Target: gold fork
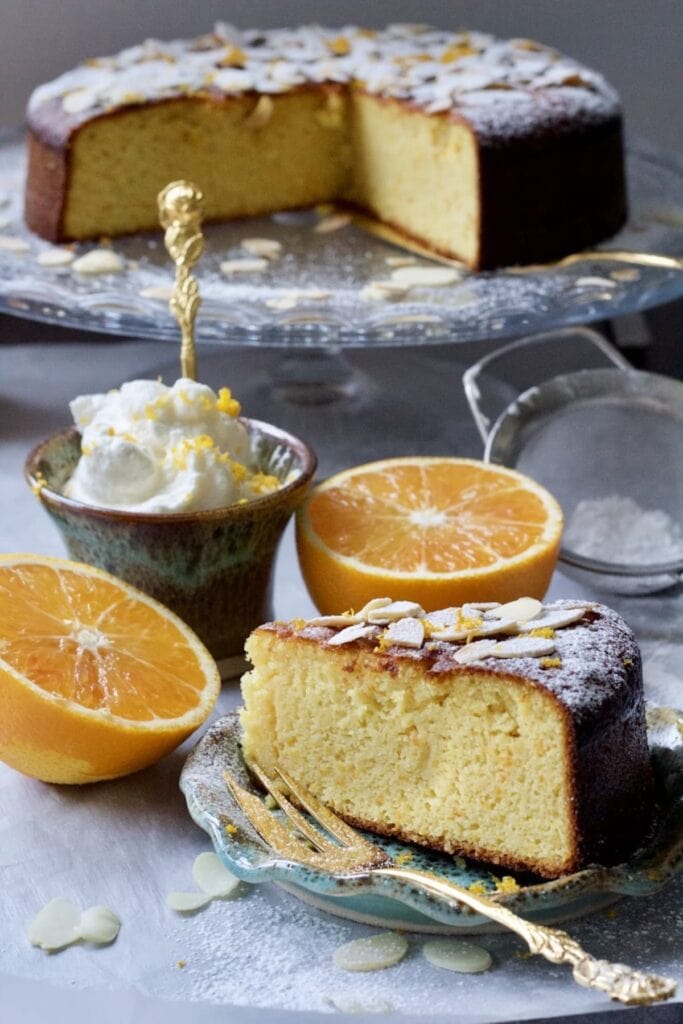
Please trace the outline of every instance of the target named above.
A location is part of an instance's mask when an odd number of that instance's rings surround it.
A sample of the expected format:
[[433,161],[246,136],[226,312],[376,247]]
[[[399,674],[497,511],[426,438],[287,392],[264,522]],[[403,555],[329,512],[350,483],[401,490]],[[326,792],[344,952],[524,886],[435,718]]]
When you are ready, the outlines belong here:
[[[253,760],[250,769],[292,823],[293,830],[270,811],[260,797],[244,788],[225,772],[225,780],[233,796],[253,826],[275,852],[290,861],[341,877],[387,877],[402,880],[451,905],[463,905],[522,936],[532,954],[540,954],[553,963],[566,963],[572,966],[574,979],[581,985],[594,988],[627,1005],[645,1005],[672,998],[676,991],[676,982],[671,979],[638,971],[625,965],[597,959],[587,953],[566,932],[525,920],[491,898],[473,893],[435,874],[398,865],[380,848],[367,840],[324,805],[307,789],[280,767],[273,768],[280,782],[271,780]],[[282,791],[282,782],[296,802],[308,812],[312,821],[303,815]]]

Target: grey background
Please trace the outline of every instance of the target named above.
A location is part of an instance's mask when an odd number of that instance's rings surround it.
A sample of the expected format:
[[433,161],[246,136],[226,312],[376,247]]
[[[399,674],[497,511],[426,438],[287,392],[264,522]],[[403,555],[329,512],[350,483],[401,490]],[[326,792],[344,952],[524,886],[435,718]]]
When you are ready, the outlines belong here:
[[89,56],[110,53],[150,36],[169,38],[194,35],[210,29],[216,19],[260,27],[312,21],[335,26],[350,22],[379,26],[391,21],[422,21],[445,27],[467,27],[487,30],[503,36],[530,36],[555,46],[605,73],[622,95],[628,130],[671,150],[683,150],[683,0],[439,0],[213,0],[0,0],[0,126],[20,124],[30,90]]

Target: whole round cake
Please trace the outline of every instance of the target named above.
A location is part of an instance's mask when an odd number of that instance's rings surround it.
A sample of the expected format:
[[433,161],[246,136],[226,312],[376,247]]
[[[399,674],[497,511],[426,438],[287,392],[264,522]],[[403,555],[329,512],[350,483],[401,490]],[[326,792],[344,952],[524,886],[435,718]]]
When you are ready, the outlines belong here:
[[92,59],[35,90],[28,106],[29,162],[25,217],[30,228],[51,241],[97,238],[157,227],[156,195],[171,179],[192,178],[205,193],[207,219],[225,220],[334,201],[354,204],[431,249],[479,269],[553,259],[597,242],[619,230],[626,216],[620,104],[616,93],[601,76],[550,48],[526,39],[500,40],[479,32],[448,32],[424,26],[394,24],[381,31],[353,27],[241,30],[220,22],[208,36],[167,43],[151,40],[113,56]]

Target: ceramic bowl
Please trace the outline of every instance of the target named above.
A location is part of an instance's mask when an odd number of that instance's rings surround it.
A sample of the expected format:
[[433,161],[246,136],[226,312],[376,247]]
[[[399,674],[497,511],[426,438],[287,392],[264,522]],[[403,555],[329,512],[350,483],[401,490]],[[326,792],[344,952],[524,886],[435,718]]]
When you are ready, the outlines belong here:
[[277,476],[284,484],[279,490],[247,502],[213,510],[168,514],[152,514],[103,509],[66,497],[61,493],[80,456],[80,434],[73,428],[57,433],[38,445],[29,455],[25,467],[26,479],[60,530],[71,558],[98,566],[133,584],[170,608],[192,627],[228,675],[232,662],[238,671],[245,638],[254,627],[272,617],[272,567],[276,550],[287,521],[305,497],[316,468],[316,455],[303,441],[269,424],[243,417],[251,442],[253,462],[262,471]]

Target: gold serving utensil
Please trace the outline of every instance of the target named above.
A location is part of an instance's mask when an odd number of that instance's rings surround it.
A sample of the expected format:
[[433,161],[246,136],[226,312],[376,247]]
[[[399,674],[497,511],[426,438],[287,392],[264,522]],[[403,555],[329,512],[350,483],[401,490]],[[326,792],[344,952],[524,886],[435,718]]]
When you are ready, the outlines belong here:
[[203,192],[190,181],[180,180],[168,184],[157,196],[160,222],[165,231],[165,246],[175,265],[176,271],[170,309],[181,329],[181,376],[196,380],[197,367],[194,325],[200,303],[199,286],[191,271],[202,254],[204,242],[201,226],[203,211]]
[[642,266],[649,266],[682,271],[683,267],[683,257],[652,253],[616,249],[614,250],[587,250],[569,255],[559,260],[542,264],[533,264],[522,266],[516,266],[505,268],[508,274],[525,274],[571,266],[578,263],[596,261],[610,262],[610,261]]
[[[594,958],[564,931],[525,920],[487,896],[475,894],[433,873],[396,865],[382,849],[367,840],[321,803],[313,794],[277,765],[274,770],[277,779],[273,780],[255,763],[250,762],[250,768],[290,821],[293,829],[288,827],[267,808],[260,797],[243,788],[226,772],[224,777],[232,794],[253,826],[274,851],[286,860],[344,877],[388,877],[402,880],[447,903],[464,905],[521,936],[533,954],[539,954],[554,963],[571,965],[574,979],[581,985],[602,991],[611,998],[627,1005],[647,1005],[674,997],[677,988],[675,980],[635,970],[625,965]],[[312,821],[304,816],[282,791],[282,783],[297,803],[307,811]]]

